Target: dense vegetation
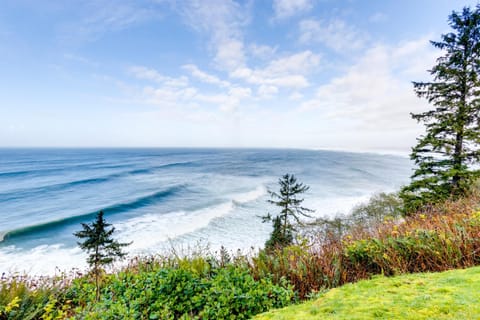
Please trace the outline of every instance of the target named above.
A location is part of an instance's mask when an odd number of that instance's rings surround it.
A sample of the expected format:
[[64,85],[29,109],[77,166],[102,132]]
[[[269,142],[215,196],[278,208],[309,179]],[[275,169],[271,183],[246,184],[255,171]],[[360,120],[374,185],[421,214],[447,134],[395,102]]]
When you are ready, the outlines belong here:
[[292,288],[285,280],[276,285],[267,277],[260,279],[254,279],[245,263],[239,260],[222,264],[214,257],[196,256],[187,258],[161,258],[135,259],[128,267],[103,277],[100,296],[97,300],[95,283],[88,274],[73,278],[67,275],[51,279],[35,279],[12,277],[3,280],[0,290],[0,319],[181,319],[245,319],[266,310],[285,306],[292,300],[293,292]]
[[285,306],[291,299],[293,292],[287,285],[283,287],[272,284],[271,280],[265,279],[256,282],[247,269],[238,265],[230,265],[219,268],[214,266],[206,260],[199,257],[195,259],[179,261],[170,266],[161,263],[154,266],[144,262],[138,263],[134,268],[130,268],[109,276],[105,281],[99,302],[95,302],[93,293],[95,288],[87,278],[77,279],[66,292],[65,296],[73,302],[77,307],[74,311],[76,317],[90,319],[174,319],[185,318],[224,319],[228,318],[243,319],[249,318],[253,315],[272,308]]

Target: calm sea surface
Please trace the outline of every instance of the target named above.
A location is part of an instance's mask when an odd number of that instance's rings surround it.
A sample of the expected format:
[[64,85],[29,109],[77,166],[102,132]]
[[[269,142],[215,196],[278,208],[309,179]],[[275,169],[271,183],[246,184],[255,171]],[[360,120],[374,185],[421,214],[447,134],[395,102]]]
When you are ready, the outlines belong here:
[[270,231],[270,225],[261,223],[259,216],[277,210],[267,203],[268,189],[276,190],[278,178],[287,173],[294,173],[298,179],[311,187],[305,198],[306,206],[316,210],[315,216],[328,216],[340,212],[346,213],[356,204],[367,199],[371,194],[381,191],[392,191],[408,181],[411,165],[407,158],[398,156],[324,151],[240,149],[0,149],[0,240],[0,272],[21,271],[36,273],[53,273],[57,267],[63,270],[75,267],[84,268],[85,255],[76,247],[76,240],[72,233],[80,229],[80,223],[92,221],[98,210],[104,210],[107,221],[116,226],[118,239],[134,242],[127,250],[132,254],[152,254],[170,245],[187,246],[198,242],[209,243],[213,249],[223,245],[232,250],[262,246]]

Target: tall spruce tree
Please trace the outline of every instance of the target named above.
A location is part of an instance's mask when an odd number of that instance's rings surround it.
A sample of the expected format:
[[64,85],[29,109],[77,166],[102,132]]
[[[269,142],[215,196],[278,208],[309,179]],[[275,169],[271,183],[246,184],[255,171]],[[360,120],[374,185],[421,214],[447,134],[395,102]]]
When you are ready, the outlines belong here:
[[131,243],[121,243],[113,239],[112,236],[115,230],[115,227],[108,228],[112,225],[106,222],[103,216],[105,214],[101,210],[97,215],[95,221],[91,224],[82,223],[83,230],[74,233],[74,235],[80,239],[86,239],[82,242],[78,242],[79,247],[89,254],[87,261],[95,278],[96,292],[96,299],[99,300],[100,288],[99,280],[102,272],[102,267],[111,263],[117,258],[122,258],[127,254],[121,249]]
[[479,77],[480,57],[480,7],[478,6],[473,10],[465,7],[462,12],[453,12],[449,17],[449,24],[453,31],[442,36],[440,41],[430,41],[433,46],[443,51],[444,55],[437,59],[437,64],[429,71],[433,78],[432,82],[414,82],[414,89],[419,98],[425,98],[435,107],[431,110],[411,116],[419,122],[423,122],[426,128],[426,134],[417,139],[418,143],[412,149],[411,158],[417,166],[412,177],[411,184],[403,188],[400,195],[404,202],[406,213],[412,212],[427,205],[436,203],[451,197],[457,197],[466,194],[470,185],[479,175],[479,171],[472,168],[472,164],[480,160],[480,103],[479,99],[480,89]]
[[273,221],[273,230],[269,239],[265,245],[268,250],[277,247],[284,247],[293,243],[293,233],[296,231],[294,223],[301,224],[300,216],[311,217],[306,213],[313,212],[313,210],[301,206],[304,200],[303,198],[298,198],[298,196],[309,190],[309,186],[303,184],[297,181],[296,177],[292,174],[285,174],[278,182],[280,186],[279,193],[268,190],[271,198],[268,202],[276,206],[280,207],[281,210],[279,214],[273,217],[269,214],[262,217],[264,222]]

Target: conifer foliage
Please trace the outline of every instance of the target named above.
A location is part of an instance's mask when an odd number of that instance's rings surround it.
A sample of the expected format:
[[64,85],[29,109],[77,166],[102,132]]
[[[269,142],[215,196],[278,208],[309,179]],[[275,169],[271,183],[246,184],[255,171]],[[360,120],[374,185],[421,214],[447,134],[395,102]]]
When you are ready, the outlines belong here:
[[108,228],[112,225],[105,222],[103,210],[97,214],[95,221],[93,223],[89,224],[82,223],[83,230],[74,233],[75,236],[80,239],[84,239],[84,242],[78,242],[78,244],[82,250],[86,251],[89,255],[87,259],[87,262],[91,268],[92,272],[95,277],[96,291],[96,297],[99,298],[99,279],[102,271],[102,267],[111,263],[117,258],[122,258],[127,254],[121,250],[122,248],[127,246],[131,243],[121,243],[113,239],[112,236],[115,230],[115,227]]
[[311,217],[306,213],[313,212],[313,210],[303,207],[302,206],[303,198],[298,198],[298,196],[309,190],[309,186],[303,184],[297,181],[296,177],[292,174],[285,174],[278,182],[280,186],[279,193],[268,190],[271,198],[268,202],[281,208],[280,213],[274,217],[269,214],[262,217],[264,222],[273,221],[273,230],[269,239],[264,246],[268,249],[279,247],[283,248],[293,243],[293,235],[296,230],[294,224],[301,224],[300,216]]
[[419,97],[427,99],[435,108],[425,112],[411,115],[419,122],[423,122],[426,129],[426,134],[417,139],[418,143],[412,149],[411,158],[417,166],[412,177],[412,183],[401,190],[401,197],[404,202],[406,212],[412,212],[420,208],[446,199],[450,197],[454,198],[464,195],[472,183],[479,175],[479,171],[474,169],[471,165],[480,160],[480,102],[479,98],[480,90],[479,74],[480,60],[480,6],[474,9],[464,8],[462,12],[453,12],[449,17],[449,22],[452,32],[442,35],[440,41],[431,41],[432,45],[445,52],[429,72],[434,79],[430,82],[414,82],[414,90]]

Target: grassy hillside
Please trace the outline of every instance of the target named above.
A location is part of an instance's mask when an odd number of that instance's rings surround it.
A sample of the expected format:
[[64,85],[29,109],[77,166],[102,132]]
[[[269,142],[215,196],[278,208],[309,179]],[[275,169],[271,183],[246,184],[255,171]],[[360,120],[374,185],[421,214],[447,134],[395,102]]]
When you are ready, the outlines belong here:
[[348,284],[324,293],[316,300],[259,315],[255,319],[259,320],[276,319],[413,319],[480,319],[480,266],[462,270],[455,270],[439,273],[414,274],[395,277],[377,277],[371,280],[366,280],[353,284]]

